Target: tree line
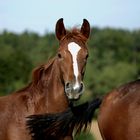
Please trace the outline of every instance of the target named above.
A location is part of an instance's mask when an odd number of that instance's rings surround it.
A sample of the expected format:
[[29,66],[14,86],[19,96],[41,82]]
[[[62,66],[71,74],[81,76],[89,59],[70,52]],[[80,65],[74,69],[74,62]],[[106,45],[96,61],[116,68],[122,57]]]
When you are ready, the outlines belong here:
[[[84,82],[86,86],[86,89],[84,99],[92,97],[99,95],[100,96],[104,95],[114,88],[120,85],[125,83],[139,78],[140,74],[140,30],[136,30],[130,31],[125,29],[121,29],[105,28],[101,29],[94,26],[91,30],[91,34],[87,44],[89,49],[89,56],[86,69],[85,78]],[[47,63],[48,59],[49,59],[55,56],[59,45],[54,33],[47,33],[42,36],[36,33],[32,32],[26,31],[20,34],[10,32],[6,30],[0,33],[0,95],[10,94],[10,93],[23,87],[28,84],[31,80],[31,74],[33,69],[39,65]]]

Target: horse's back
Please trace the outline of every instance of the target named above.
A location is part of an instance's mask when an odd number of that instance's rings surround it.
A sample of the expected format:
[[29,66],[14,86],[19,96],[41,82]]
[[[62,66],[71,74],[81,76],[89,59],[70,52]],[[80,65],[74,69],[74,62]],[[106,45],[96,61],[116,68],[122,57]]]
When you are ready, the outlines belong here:
[[129,140],[131,139],[140,140],[140,80],[137,80],[137,81],[126,84],[116,89],[107,95],[103,100],[102,104],[100,108],[100,111],[98,119],[99,127],[103,138],[109,140]]

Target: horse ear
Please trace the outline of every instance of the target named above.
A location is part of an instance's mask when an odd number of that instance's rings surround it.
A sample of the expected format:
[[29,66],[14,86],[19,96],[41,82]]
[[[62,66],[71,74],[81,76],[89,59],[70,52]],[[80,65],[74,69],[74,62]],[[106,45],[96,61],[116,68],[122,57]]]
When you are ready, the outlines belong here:
[[63,18],[62,18],[58,20],[56,24],[56,29],[55,30],[56,36],[58,39],[59,40],[63,39],[61,38],[63,37],[67,34],[66,33],[65,27],[63,23]]
[[88,21],[89,20],[83,19],[83,23],[81,27],[81,30],[80,30],[84,37],[85,35],[86,39],[88,39],[90,34],[90,25]]

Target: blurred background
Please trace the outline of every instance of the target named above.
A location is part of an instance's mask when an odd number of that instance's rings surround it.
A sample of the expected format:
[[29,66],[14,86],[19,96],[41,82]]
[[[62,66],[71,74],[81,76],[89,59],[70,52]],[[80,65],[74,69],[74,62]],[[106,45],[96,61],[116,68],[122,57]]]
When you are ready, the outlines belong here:
[[[53,0],[26,0],[22,1],[16,0],[7,0],[3,1],[1,0],[0,3],[0,95],[6,95],[25,86],[31,81],[31,73],[34,68],[41,64],[47,63],[48,59],[55,56],[58,46],[58,42],[54,34],[56,21],[60,18],[64,18],[64,23],[66,28],[69,29],[75,26],[80,27],[85,17],[91,23],[91,34],[88,42],[89,52],[89,57],[86,70],[85,79],[86,91],[80,102],[86,101],[98,96],[104,96],[114,88],[133,80],[140,78],[140,4],[140,0],[85,0],[87,1],[73,0],[70,1],[62,0],[57,1]],[[83,134],[75,138],[75,140],[102,140],[98,134],[96,118],[88,134]]]

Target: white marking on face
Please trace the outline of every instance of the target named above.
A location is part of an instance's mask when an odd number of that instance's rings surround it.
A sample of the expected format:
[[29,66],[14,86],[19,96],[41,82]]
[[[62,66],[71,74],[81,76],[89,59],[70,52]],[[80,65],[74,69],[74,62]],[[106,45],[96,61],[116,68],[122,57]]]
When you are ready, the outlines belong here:
[[68,49],[72,56],[73,64],[73,68],[74,74],[76,78],[76,82],[74,88],[77,88],[79,86],[78,81],[78,70],[77,57],[79,50],[80,52],[81,47],[77,44],[74,42],[72,42],[68,44]]

